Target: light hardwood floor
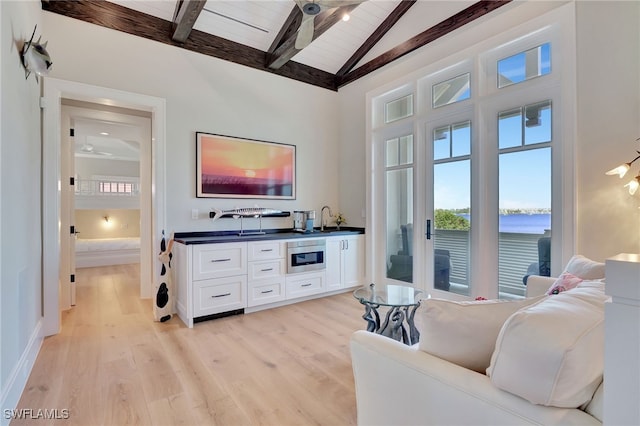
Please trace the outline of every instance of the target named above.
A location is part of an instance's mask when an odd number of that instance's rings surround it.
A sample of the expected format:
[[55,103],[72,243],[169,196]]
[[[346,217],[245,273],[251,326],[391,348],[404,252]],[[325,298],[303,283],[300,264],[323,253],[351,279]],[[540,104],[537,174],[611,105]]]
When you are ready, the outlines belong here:
[[[362,307],[352,296],[351,292],[274,309],[199,323],[190,330],[176,317],[165,323],[153,322],[151,301],[138,299],[139,274],[137,265],[78,269],[77,305],[63,314],[61,333],[45,340],[17,409],[68,409],[69,419],[55,421],[37,420],[37,424],[98,425],[348,425],[356,423],[355,395],[349,348],[349,338],[352,332],[366,327]],[[34,424],[34,420],[14,420],[11,425]]]

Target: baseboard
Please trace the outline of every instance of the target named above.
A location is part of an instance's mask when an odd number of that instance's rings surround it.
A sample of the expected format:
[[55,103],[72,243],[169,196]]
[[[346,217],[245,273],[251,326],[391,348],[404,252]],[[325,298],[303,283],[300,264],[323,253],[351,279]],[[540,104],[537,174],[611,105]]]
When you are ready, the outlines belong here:
[[[18,404],[41,347],[43,341],[42,330],[42,317],[36,325],[27,345],[18,362],[12,371],[7,381],[7,386],[3,388],[0,397],[0,426],[8,426],[11,420],[12,410],[15,410]],[[41,407],[28,407],[35,409]]]

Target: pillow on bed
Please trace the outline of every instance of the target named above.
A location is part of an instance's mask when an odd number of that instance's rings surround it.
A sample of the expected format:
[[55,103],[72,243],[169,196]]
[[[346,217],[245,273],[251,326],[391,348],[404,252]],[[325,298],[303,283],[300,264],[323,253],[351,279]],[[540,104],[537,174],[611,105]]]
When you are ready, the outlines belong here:
[[423,300],[419,309],[418,327],[420,332],[419,349],[458,365],[484,374],[490,363],[491,356],[495,347],[496,339],[505,320],[516,311],[524,307],[538,302],[548,296],[536,297],[510,301],[492,300],[461,302],[433,298]]
[[523,308],[509,317],[500,331],[487,373],[496,387],[519,396],[535,404],[568,408],[576,408],[589,401],[602,380],[604,364],[604,302],[609,299],[604,293],[604,283],[600,281],[586,281],[575,288],[544,299],[540,303]]

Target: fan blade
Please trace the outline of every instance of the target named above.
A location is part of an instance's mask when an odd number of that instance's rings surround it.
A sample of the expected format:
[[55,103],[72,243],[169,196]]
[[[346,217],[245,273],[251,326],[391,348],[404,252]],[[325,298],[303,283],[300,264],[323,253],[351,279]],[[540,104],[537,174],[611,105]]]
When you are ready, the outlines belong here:
[[312,42],[313,38],[314,28],[314,20],[315,16],[305,14],[299,28],[297,37],[295,43],[295,49],[301,50],[308,46]]
[[324,8],[334,8],[343,6],[347,6],[355,4],[359,4],[364,2],[367,0],[317,0],[316,3]]

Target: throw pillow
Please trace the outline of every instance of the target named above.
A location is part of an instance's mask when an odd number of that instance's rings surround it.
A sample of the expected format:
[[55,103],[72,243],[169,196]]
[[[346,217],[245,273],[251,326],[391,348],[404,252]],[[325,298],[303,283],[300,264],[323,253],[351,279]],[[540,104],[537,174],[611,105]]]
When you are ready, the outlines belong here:
[[505,320],[517,310],[537,302],[547,297],[543,295],[538,297],[509,301],[491,300],[460,302],[433,298],[423,300],[418,312],[419,316],[417,323],[420,332],[419,349],[458,365],[484,374],[490,362],[491,356],[494,350],[496,339]]
[[546,292],[547,295],[557,294],[564,291],[569,290],[578,286],[583,280],[575,275],[565,272],[560,275]]
[[487,373],[496,387],[517,395],[535,404],[568,408],[576,408],[589,401],[602,380],[604,364],[604,302],[609,299],[604,293],[604,282],[584,282],[586,284],[545,299],[537,304],[521,309],[508,318],[499,334]]
[[584,280],[593,280],[605,278],[605,264],[600,262],[596,262],[581,255],[574,255],[567,264],[564,271]]

